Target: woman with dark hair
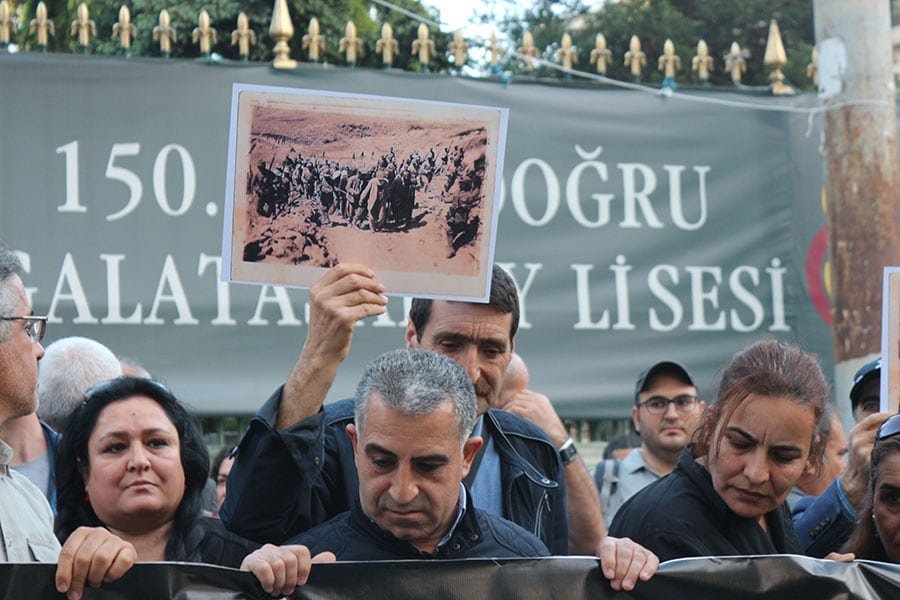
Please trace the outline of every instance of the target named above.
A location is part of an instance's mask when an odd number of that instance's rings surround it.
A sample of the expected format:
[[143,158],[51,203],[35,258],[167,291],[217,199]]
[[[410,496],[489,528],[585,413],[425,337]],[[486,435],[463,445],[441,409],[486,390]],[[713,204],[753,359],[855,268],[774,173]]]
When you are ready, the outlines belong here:
[[900,563],[900,414],[895,414],[888,418],[879,428],[872,453],[869,486],[863,507],[859,514],[858,524],[847,544],[845,551],[853,553],[857,559],[863,559],[894,563]]
[[716,401],[707,407],[690,446],[686,448],[673,472],[634,495],[618,512],[608,533],[616,537],[627,536],[657,554],[661,561],[682,557],[803,553],[784,503],[786,498],[808,464],[821,468],[823,445],[815,434],[829,388],[816,358],[792,344],[772,339],[757,342],[737,353],[723,370]]
[[257,576],[266,592],[279,596],[288,595],[307,578],[311,562],[308,550],[304,546],[263,547],[227,532],[218,520],[201,517],[201,493],[207,479],[209,460],[200,435],[188,412],[164,385],[150,379],[123,377],[99,384],[86,392],[83,403],[73,413],[64,429],[57,462],[59,510],[55,527],[58,538],[64,539],[79,526],[102,526],[134,545],[139,561],[179,561],[202,562],[251,571]]

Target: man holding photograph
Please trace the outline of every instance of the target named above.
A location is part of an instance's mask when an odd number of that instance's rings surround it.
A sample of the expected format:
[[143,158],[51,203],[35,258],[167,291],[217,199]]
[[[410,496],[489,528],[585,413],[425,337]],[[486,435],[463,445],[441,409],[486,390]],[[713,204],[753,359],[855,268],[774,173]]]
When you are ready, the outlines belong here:
[[[348,354],[356,321],[384,313],[387,300],[373,271],[361,265],[341,265],[328,271],[310,290],[309,333],[298,360],[286,382],[260,410],[240,444],[221,515],[229,529],[255,540],[277,543],[313,527],[350,508],[357,498],[359,485],[350,442],[345,429],[354,416],[351,400],[323,405],[338,368]],[[593,554],[604,531],[595,488],[581,461],[561,460],[560,451],[540,428],[511,413],[490,409],[496,400],[512,353],[519,316],[518,295],[511,277],[494,265],[489,304],[414,299],[406,332],[406,347],[433,350],[451,357],[464,368],[475,386],[479,417],[474,434],[485,438],[485,450],[480,453],[466,482],[478,506],[490,513],[506,518],[538,536],[554,554]]]

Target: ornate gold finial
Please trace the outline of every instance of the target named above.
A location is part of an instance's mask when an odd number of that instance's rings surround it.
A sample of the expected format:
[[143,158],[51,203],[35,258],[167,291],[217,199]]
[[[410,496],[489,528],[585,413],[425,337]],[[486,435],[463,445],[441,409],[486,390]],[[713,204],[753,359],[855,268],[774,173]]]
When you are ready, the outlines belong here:
[[176,31],[170,24],[170,16],[166,9],[162,9],[159,14],[158,21],[158,25],[153,28],[152,33],[152,40],[159,41],[160,53],[165,58],[169,58],[171,51],[171,45],[176,41],[177,37]]
[[704,86],[709,85],[709,78],[714,66],[714,60],[709,54],[708,46],[704,40],[699,40],[697,47],[697,53],[692,60],[692,69],[697,75],[698,81]]
[[394,54],[398,52],[399,48],[397,40],[393,36],[393,31],[390,23],[384,23],[381,30],[381,36],[376,42],[375,49],[376,53],[381,53],[383,66],[386,68],[390,68],[393,62]]
[[0,50],[5,50],[13,39],[15,33],[18,29],[18,21],[16,17],[12,12],[9,5],[8,0],[0,0]]
[[37,38],[37,47],[42,52],[47,52],[48,43],[50,35],[55,35],[55,26],[52,20],[48,18],[46,5],[41,0],[36,7],[35,18],[30,21],[29,30],[29,34],[35,34]]
[[290,50],[287,42],[294,34],[294,29],[291,20],[286,0],[275,0],[272,19],[269,30],[269,34],[276,42],[274,49],[273,67],[281,69],[293,69],[297,67],[298,62],[290,58]]
[[453,54],[453,64],[457,69],[461,69],[465,64],[467,57],[468,46],[463,36],[462,31],[458,29],[453,34],[452,40],[448,43],[448,51]]
[[487,44],[484,48],[490,52],[490,66],[492,71],[498,70],[500,58],[502,58],[506,51],[503,47],[499,45],[496,32],[492,31],[489,44]]
[[78,37],[79,44],[84,54],[88,54],[90,46],[91,35],[96,35],[96,24],[89,16],[89,11],[86,4],[82,1],[76,9],[76,19],[71,24],[71,31],[70,35]]
[[255,45],[257,41],[255,32],[249,27],[249,20],[247,16],[244,12],[240,12],[237,18],[237,29],[232,31],[231,46],[238,45],[240,59],[245,62],[249,60],[250,46]]
[[818,54],[817,47],[813,46],[811,54],[811,62],[807,66],[807,76],[813,81],[814,85],[818,87],[819,83],[819,78],[817,65],[818,59]]
[[571,35],[567,32],[562,35],[560,48],[556,51],[556,61],[562,65],[566,69],[572,69],[574,64],[577,60],[577,51],[572,42]]
[[199,42],[201,56],[209,58],[211,51],[211,44],[217,42],[217,32],[210,24],[210,19],[207,11],[204,9],[199,13],[198,22],[198,26],[193,29],[192,34],[192,41],[196,44]]
[[662,82],[662,87],[668,87],[676,90],[677,86],[675,78],[677,71],[681,69],[681,62],[680,58],[675,52],[674,44],[671,39],[666,39],[664,43],[663,53],[658,60],[658,69],[664,72],[664,78]]
[[518,48],[517,52],[520,56],[524,64],[526,70],[532,70],[534,67],[533,59],[540,57],[540,51],[535,47],[532,33],[528,31],[523,33],[522,47]]
[[637,83],[641,82],[642,69],[646,64],[646,55],[641,49],[641,44],[639,39],[636,35],[632,35],[629,44],[629,49],[624,56],[624,65],[630,68],[631,76],[632,80]]
[[429,37],[429,31],[427,26],[423,22],[418,26],[417,35],[417,39],[412,42],[411,50],[412,54],[416,54],[419,62],[425,71],[428,71],[428,67],[431,59],[431,55],[435,52],[435,44]]
[[607,47],[607,42],[605,37],[602,33],[598,33],[595,38],[595,48],[591,51],[590,58],[590,64],[596,64],[596,72],[601,75],[606,76],[609,64],[613,57],[612,52]]
[[779,28],[776,20],[772,19],[770,25],[764,58],[764,65],[773,69],[772,73],[768,76],[771,82],[771,90],[774,95],[782,95],[794,93],[794,89],[790,86],[784,83],[785,79],[784,75],[781,70],[787,63],[787,58],[781,37]]
[[737,42],[732,42],[729,52],[725,57],[725,68],[729,73],[733,82],[736,86],[742,85],[742,76],[746,70],[746,60],[743,51]]
[[356,66],[358,54],[361,54],[363,50],[362,40],[357,35],[357,30],[353,21],[348,21],[345,28],[345,36],[339,40],[339,52],[345,52],[347,65]]
[[325,40],[324,36],[320,35],[320,28],[317,18],[312,17],[308,26],[308,33],[303,36],[302,41],[302,48],[308,50],[308,57],[311,62],[318,62],[321,57],[320,52],[324,51],[325,44]]
[[137,35],[137,28],[132,24],[131,19],[130,11],[127,5],[121,5],[118,15],[118,21],[112,26],[112,38],[118,37],[120,41],[120,45],[126,57],[130,56],[131,39]]

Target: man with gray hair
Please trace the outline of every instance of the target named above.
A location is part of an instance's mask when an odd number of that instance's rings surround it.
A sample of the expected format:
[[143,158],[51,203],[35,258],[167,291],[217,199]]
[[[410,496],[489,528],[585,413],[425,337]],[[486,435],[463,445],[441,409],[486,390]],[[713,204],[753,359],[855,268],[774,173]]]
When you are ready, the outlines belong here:
[[[463,368],[448,356],[420,349],[401,349],[383,354],[368,365],[357,387],[354,421],[345,428],[352,446],[359,480],[358,500],[350,510],[291,539],[289,543],[306,545],[312,554],[330,550],[341,561],[539,557],[550,555],[546,546],[535,536],[514,523],[476,508],[463,482],[483,441],[481,437],[470,435],[478,417],[475,390],[469,376]],[[606,538],[598,549],[604,574],[620,585],[628,578],[628,590],[640,578],[646,580],[656,571],[656,556],[630,541]]]
[[[104,581],[115,580],[131,567],[136,558],[134,547],[103,528],[80,527],[71,535],[62,548],[53,533],[53,515],[47,500],[27,478],[9,468],[14,450],[0,438],[0,558],[0,562],[58,562],[55,580],[57,590],[71,598],[81,598],[85,582],[97,588]],[[0,427],[13,420],[34,413],[37,402],[36,394],[38,362],[45,354],[40,342],[46,329],[47,316],[34,316],[22,279],[23,269],[15,254],[0,241]]]
[[121,376],[123,371],[119,360],[111,350],[101,343],[89,338],[72,336],[60,339],[47,346],[38,374],[38,414],[54,431],[61,431],[70,414],[82,401],[85,391],[97,383]]

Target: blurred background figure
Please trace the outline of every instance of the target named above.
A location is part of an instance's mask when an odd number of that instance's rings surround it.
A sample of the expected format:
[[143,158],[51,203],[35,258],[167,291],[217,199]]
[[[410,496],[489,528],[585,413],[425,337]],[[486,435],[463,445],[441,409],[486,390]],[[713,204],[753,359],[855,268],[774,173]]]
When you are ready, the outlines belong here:
[[134,359],[123,357],[119,359],[122,369],[123,375],[131,377],[151,378],[150,372]]
[[112,351],[104,345],[92,339],[81,337],[66,337],[56,341],[46,347],[44,356],[40,363],[38,378],[38,415],[53,429],[58,432],[64,428],[66,420],[73,410],[82,402],[84,392],[97,383],[121,376],[123,371],[118,359]]
[[808,466],[801,477],[788,499],[789,505],[793,508],[796,502],[806,496],[820,496],[846,469],[848,461],[849,445],[839,416],[831,404],[826,404],[825,414],[822,419],[817,433],[825,443],[825,451],[822,468],[818,470]]
[[640,448],[642,441],[640,436],[635,433],[627,433],[618,436],[609,441],[605,447],[603,453],[603,460],[623,460],[633,449]]
[[232,446],[225,446],[219,452],[213,460],[210,471],[210,479],[215,482],[215,487],[218,507],[220,508],[225,499],[227,491],[227,479],[232,467],[234,460],[233,451],[236,449]]

